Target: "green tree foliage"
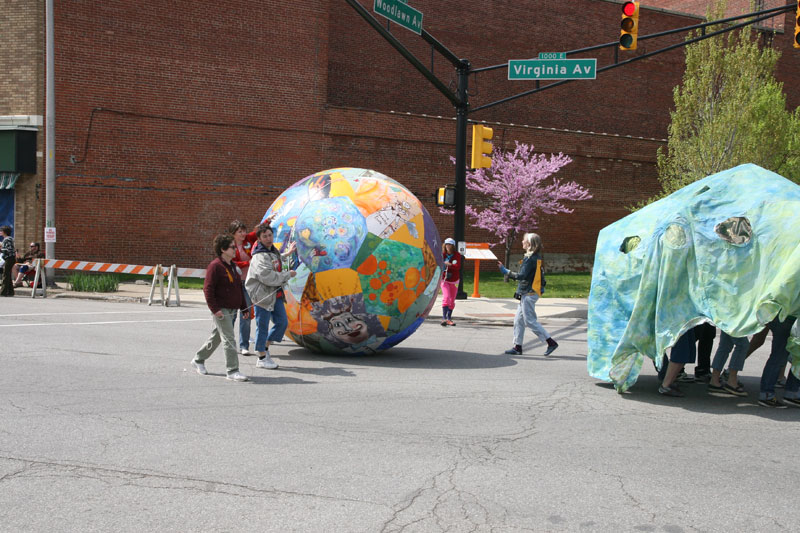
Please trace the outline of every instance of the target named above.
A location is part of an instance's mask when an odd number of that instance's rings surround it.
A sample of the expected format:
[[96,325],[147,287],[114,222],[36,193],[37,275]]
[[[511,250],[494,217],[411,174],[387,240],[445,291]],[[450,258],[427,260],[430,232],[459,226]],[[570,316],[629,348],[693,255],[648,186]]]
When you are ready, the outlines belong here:
[[[800,182],[800,107],[793,112],[788,111],[782,83],[775,80],[774,73],[780,52],[760,42],[764,37],[749,29],[726,33],[686,46],[686,67],[682,83],[674,89],[675,110],[671,114],[667,151],[659,150],[657,161],[664,196],[708,175],[745,163],[753,163],[782,175],[796,182]],[[721,18],[726,3],[722,0],[709,11],[708,19]],[[709,33],[721,28],[708,28]]]

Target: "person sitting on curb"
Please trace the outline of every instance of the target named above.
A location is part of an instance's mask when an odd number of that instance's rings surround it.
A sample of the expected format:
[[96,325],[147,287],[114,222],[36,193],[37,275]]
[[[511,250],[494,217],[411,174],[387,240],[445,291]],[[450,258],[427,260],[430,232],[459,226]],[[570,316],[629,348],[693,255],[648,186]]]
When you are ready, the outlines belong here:
[[519,272],[515,273],[507,269],[502,263],[498,262],[499,268],[503,275],[518,281],[517,291],[514,296],[520,301],[515,317],[513,333],[514,337],[514,346],[504,352],[513,356],[522,354],[522,345],[526,325],[548,346],[544,355],[549,356],[558,346],[557,342],[552,339],[549,334],[538,321],[535,311],[535,305],[539,298],[543,294],[546,283],[542,269],[542,244],[541,237],[535,233],[525,233],[522,240],[522,246],[526,252]]
[[226,360],[227,379],[237,382],[249,381],[249,378],[240,372],[234,327],[234,318],[240,309],[244,318],[249,320],[249,314],[243,294],[242,281],[232,261],[235,252],[232,235],[218,235],[213,242],[213,248],[217,257],[207,266],[203,291],[208,306],[212,314],[213,326],[210,337],[197,352],[191,363],[199,374],[204,375],[208,373],[204,363],[222,342]]
[[[749,346],[749,341],[747,337],[741,337],[735,338],[722,331],[720,335],[719,344],[711,366],[712,370],[711,377],[708,387],[708,393],[713,394],[717,393],[726,394],[737,396],[747,396],[747,393],[738,381],[738,373],[742,370]],[[729,366],[729,372],[727,382],[722,384],[720,380],[721,374],[730,353],[732,348],[733,350]]]
[[27,273],[32,269],[34,269],[34,263],[36,259],[45,258],[45,253],[41,251],[39,242],[32,242],[30,245],[30,250],[23,255],[18,257],[12,275],[15,275],[14,286],[20,288],[23,284],[23,280]]

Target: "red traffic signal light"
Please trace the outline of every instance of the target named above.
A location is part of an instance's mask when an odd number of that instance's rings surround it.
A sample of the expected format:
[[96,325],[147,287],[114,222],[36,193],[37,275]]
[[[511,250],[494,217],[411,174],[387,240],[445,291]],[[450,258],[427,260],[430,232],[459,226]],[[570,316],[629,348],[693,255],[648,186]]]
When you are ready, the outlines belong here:
[[619,48],[622,50],[635,50],[637,47],[639,11],[639,2],[631,2],[623,3],[622,10],[622,17],[620,27],[621,28],[619,42]]
[[629,17],[634,15],[637,9],[637,7],[634,2],[627,2],[623,5],[622,10],[624,15]]

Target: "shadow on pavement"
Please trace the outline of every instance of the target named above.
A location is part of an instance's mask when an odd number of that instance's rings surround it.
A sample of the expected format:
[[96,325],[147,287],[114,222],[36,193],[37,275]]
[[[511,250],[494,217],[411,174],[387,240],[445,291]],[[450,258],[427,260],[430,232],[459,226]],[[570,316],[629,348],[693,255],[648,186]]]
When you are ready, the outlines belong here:
[[[343,368],[330,366],[319,368],[311,368],[292,366],[281,362],[280,367],[270,371],[278,373],[283,371],[304,374],[323,376],[356,377],[356,373]],[[291,358],[297,360],[299,358],[293,357]]]
[[359,366],[398,368],[447,369],[466,369],[497,368],[511,366],[518,364],[512,358],[506,355],[489,355],[482,353],[420,348],[401,348],[395,347],[389,350],[372,355],[357,356],[322,354],[316,354],[301,348],[291,349],[286,360],[287,364],[292,360],[317,361]]
[[[724,415],[751,415],[778,421],[796,422],[800,416],[800,409],[790,406],[786,409],[778,409],[760,406],[757,402],[760,381],[760,377],[740,377],[740,382],[748,392],[748,397],[724,396],[726,397],[707,394],[707,385],[703,383],[683,383],[679,384],[680,389],[686,396],[677,398],[663,396],[658,393],[659,382],[657,376],[651,375],[645,375],[640,377],[634,386],[625,393],[620,395],[623,400],[680,408],[693,412]],[[596,386],[608,389],[608,394],[617,394],[611,383],[597,382]],[[779,391],[778,396],[782,395]]]

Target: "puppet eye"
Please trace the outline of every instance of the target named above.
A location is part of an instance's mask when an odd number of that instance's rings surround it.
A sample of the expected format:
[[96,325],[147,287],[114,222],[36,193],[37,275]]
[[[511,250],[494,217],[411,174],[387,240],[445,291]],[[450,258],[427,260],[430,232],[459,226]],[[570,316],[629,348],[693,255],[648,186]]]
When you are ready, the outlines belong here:
[[621,252],[626,254],[632,251],[637,248],[641,241],[641,238],[638,236],[629,236],[624,239],[619,249]]
[[715,233],[721,238],[726,241],[736,245],[743,245],[748,243],[752,237],[752,228],[749,221],[746,217],[731,217],[716,225],[714,229]]
[[670,224],[666,229],[663,239],[666,245],[672,248],[681,248],[687,246],[687,238],[686,233],[683,227],[677,224]]

